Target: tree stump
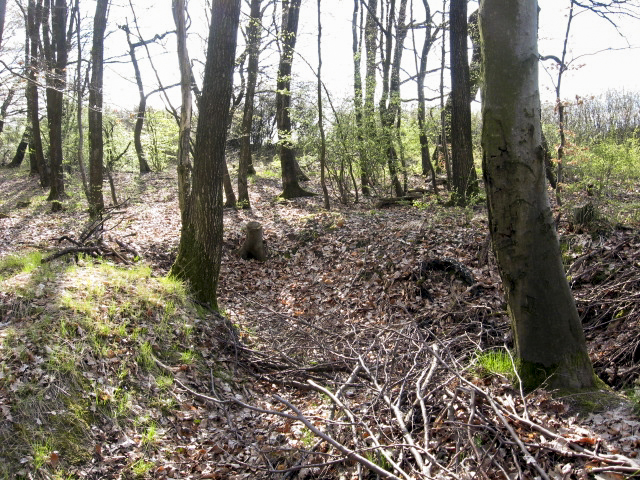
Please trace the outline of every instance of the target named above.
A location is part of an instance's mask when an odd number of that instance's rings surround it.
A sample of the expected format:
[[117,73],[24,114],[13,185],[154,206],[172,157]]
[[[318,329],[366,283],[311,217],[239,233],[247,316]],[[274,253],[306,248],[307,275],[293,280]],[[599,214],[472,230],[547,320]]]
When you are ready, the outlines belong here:
[[266,260],[267,256],[266,247],[263,238],[263,232],[262,225],[258,222],[252,221],[247,223],[246,228],[246,238],[244,244],[237,252],[238,255],[245,260],[250,259],[255,259],[262,262]]

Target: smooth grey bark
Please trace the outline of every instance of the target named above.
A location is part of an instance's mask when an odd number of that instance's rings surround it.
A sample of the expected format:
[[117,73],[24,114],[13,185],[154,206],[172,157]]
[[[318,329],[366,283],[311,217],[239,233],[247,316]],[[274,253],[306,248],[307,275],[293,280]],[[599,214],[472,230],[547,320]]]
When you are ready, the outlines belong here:
[[278,133],[279,137],[279,153],[281,162],[283,190],[281,197],[287,199],[315,195],[301,187],[298,182],[298,173],[296,169],[297,164],[293,147],[290,137],[292,132],[292,126],[290,114],[291,100],[291,75],[293,58],[297,36],[301,0],[282,0],[282,26],[281,30],[282,46],[278,73],[276,99]]
[[[77,47],[77,56],[76,89],[77,101],[76,116],[78,137],[77,154],[77,160],[79,169],[81,176],[82,185],[86,200],[90,203],[90,198],[89,187],[85,170],[84,161],[84,136],[83,113],[83,98],[84,88],[82,76],[82,62],[83,64],[80,19],[80,15],[79,0],[76,0],[75,6],[77,26],[76,33]],[[90,75],[87,69],[87,77]]]
[[261,0],[251,0],[249,24],[247,28],[247,43],[248,55],[247,80],[242,123],[242,133],[238,174],[238,200],[242,208],[250,209],[250,202],[248,190],[248,176],[251,172],[255,173],[252,164],[251,139],[251,133],[253,122],[255,92],[256,88],[259,62],[259,50],[261,39],[261,23],[262,19]]
[[322,77],[321,73],[322,69],[322,62],[321,39],[322,35],[321,12],[321,0],[317,0],[317,15],[318,35],[317,40],[318,58],[317,81],[318,120],[319,129],[321,138],[320,153],[321,183],[323,194],[324,209],[330,210],[330,203],[328,191],[326,183],[325,173],[326,165],[326,140],[323,122],[322,84]]
[[186,204],[190,194],[192,165],[190,156],[191,140],[192,98],[191,92],[192,82],[192,73],[187,46],[185,0],[173,0],[173,12],[176,29],[178,58],[180,71],[181,99],[181,105],[179,127],[178,159],[177,164],[178,180],[179,206],[183,222],[185,221]]
[[595,379],[587,351],[581,324],[562,264],[558,238],[555,230],[546,187],[542,148],[538,78],[537,23],[537,0],[482,0],[480,7],[480,25],[484,63],[483,130],[482,134],[484,179],[487,192],[490,231],[513,326],[518,366],[524,383],[529,387],[535,387],[546,381],[552,387],[579,388],[593,387]]
[[199,103],[199,123],[196,136],[192,190],[186,205],[177,258],[169,274],[188,282],[197,301],[209,304],[213,308],[217,308],[217,289],[222,251],[223,201],[223,191],[222,178],[224,170],[228,119],[232,91],[237,32],[240,12],[240,0],[212,0],[210,27],[202,93]]
[[[369,0],[365,24],[365,30],[364,39],[366,56],[364,101],[363,112],[363,141],[365,144],[363,149],[368,153],[372,150],[368,147],[376,143],[377,131],[376,133],[375,109],[374,98],[377,84],[376,71],[377,29],[377,20],[375,14],[377,7],[377,0]],[[373,174],[373,169],[371,163],[372,159],[368,157],[361,160],[361,188],[364,196],[369,196]]]
[[96,9],[94,18],[93,39],[91,55],[91,76],[89,88],[89,109],[88,113],[89,129],[89,200],[91,216],[95,216],[104,210],[103,185],[104,153],[103,130],[103,117],[102,113],[103,101],[104,40],[107,21],[107,12],[110,0],[97,0]]

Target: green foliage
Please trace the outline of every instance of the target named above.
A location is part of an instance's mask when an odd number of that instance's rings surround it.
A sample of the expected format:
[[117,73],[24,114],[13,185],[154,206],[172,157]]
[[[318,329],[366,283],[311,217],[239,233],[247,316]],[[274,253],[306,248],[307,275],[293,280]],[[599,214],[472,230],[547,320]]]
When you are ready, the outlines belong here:
[[477,354],[475,363],[477,367],[478,374],[482,376],[499,375],[507,377],[510,381],[514,381],[517,378],[514,371],[514,361],[510,353],[504,350],[488,350]]
[[597,195],[602,195],[613,179],[618,180],[624,186],[635,185],[640,177],[640,139],[629,138],[617,143],[614,131],[612,136],[593,144],[586,153],[581,169],[583,179],[595,185]]
[[177,146],[179,142],[179,129],[175,119],[166,112],[150,108],[146,110],[145,121],[142,140],[144,149],[148,156],[148,161],[153,171],[162,171],[167,167],[170,161],[177,159]]

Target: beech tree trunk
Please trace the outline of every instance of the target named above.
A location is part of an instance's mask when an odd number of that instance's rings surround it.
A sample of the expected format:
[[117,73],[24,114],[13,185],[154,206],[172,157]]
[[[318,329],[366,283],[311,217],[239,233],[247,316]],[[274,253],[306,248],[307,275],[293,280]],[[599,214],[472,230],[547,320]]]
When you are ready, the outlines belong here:
[[279,154],[281,163],[283,187],[282,198],[289,199],[298,197],[313,196],[314,194],[303,189],[299,184],[296,169],[296,161],[295,154],[290,137],[292,133],[292,126],[290,114],[291,100],[291,75],[293,58],[296,42],[301,0],[282,0],[283,11],[282,28],[282,47],[278,73],[276,98],[277,122],[279,141]]
[[91,77],[89,89],[89,109],[88,113],[89,127],[89,200],[91,216],[95,216],[104,210],[103,185],[104,154],[102,113],[103,99],[103,67],[104,54],[103,41],[106,28],[109,0],[97,0],[96,9],[94,18],[93,41],[91,56]]
[[253,123],[254,101],[259,63],[259,51],[261,39],[261,23],[262,17],[261,4],[261,0],[251,0],[249,24],[247,28],[247,46],[249,54],[248,59],[246,92],[242,123],[242,130],[238,175],[238,200],[242,208],[251,209],[248,189],[248,176],[251,171],[252,165],[251,138],[251,132]]
[[182,101],[179,127],[178,164],[177,168],[178,174],[179,205],[183,222],[185,221],[185,211],[191,188],[191,175],[192,167],[190,156],[191,123],[192,111],[192,100],[191,91],[192,73],[187,46],[185,0],[173,0],[173,11],[176,27],[178,58],[180,70],[181,96]]
[[[366,151],[370,151],[368,147],[374,143],[377,136],[376,129],[376,122],[374,117],[375,111],[374,99],[377,81],[376,74],[377,27],[375,14],[377,7],[377,0],[369,0],[369,8],[366,15],[364,40],[365,44],[366,58],[365,85],[363,115],[363,140],[365,144],[363,148]],[[363,195],[370,195],[370,190],[373,174],[373,167],[371,164],[371,158],[361,158],[361,186]]]
[[471,130],[470,89],[468,56],[467,51],[467,0],[451,0],[450,15],[451,32],[450,36],[451,74],[452,89],[450,98],[452,107],[451,116],[451,135],[453,199],[455,204],[462,206],[467,204],[469,195],[478,189],[473,174],[473,156]]
[[222,182],[225,160],[225,149],[235,61],[236,41],[240,10],[240,0],[213,0],[202,94],[199,104],[199,118],[194,155],[193,188],[186,205],[177,257],[170,274],[188,282],[197,301],[209,304],[213,308],[217,308],[216,292],[220,268],[223,225],[223,189]]
[[538,16],[536,0],[482,0],[480,18],[484,65],[483,130],[482,134],[484,179],[487,191],[490,232],[512,321],[520,376],[527,387],[533,388],[546,381],[552,387],[579,388],[593,387],[595,378],[587,351],[583,331],[573,298],[566,279],[546,188],[541,134],[537,42]]

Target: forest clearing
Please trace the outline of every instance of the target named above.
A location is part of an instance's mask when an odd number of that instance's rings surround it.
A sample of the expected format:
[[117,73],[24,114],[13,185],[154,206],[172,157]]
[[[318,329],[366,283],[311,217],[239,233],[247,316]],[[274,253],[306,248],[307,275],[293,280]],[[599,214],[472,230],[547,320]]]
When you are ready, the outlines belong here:
[[[225,209],[223,255],[219,291],[221,316],[192,303],[181,283],[165,279],[178,247],[180,224],[175,175],[170,170],[144,175],[121,173],[115,177],[120,196],[129,200],[105,224],[104,239],[132,261],[134,257],[115,243],[116,238],[141,255],[131,266],[116,258],[67,255],[40,265],[41,259],[72,245],[60,237],[77,238],[90,219],[82,202],[68,201],[63,212],[51,213],[44,193],[26,170],[0,170],[0,296],[0,385],[2,476],[9,478],[356,478],[377,476],[292,418],[299,415],[340,444],[386,470],[391,464],[379,453],[383,450],[410,472],[419,456],[436,478],[534,478],[538,467],[550,478],[623,478],[637,472],[640,421],[637,417],[640,361],[640,235],[637,215],[595,231],[574,223],[568,206],[556,209],[565,264],[585,330],[594,370],[618,394],[521,392],[507,351],[513,344],[496,262],[486,242],[486,208],[482,202],[465,208],[442,206],[431,193],[412,203],[377,209],[373,199],[324,211],[321,196],[284,201],[278,199],[279,185],[273,163],[260,167],[251,185],[253,211]],[[234,253],[244,242],[243,226],[252,219],[262,223],[269,254],[267,261],[243,260]],[[638,189],[612,190],[607,204],[632,205],[640,201]],[[455,260],[472,276],[473,284],[448,269],[425,268],[430,260]],[[591,198],[575,191],[566,204],[581,205]],[[82,197],[78,182],[69,187],[73,199]],[[411,402],[417,388],[425,391],[422,403]],[[409,438],[419,449],[412,455]]]

